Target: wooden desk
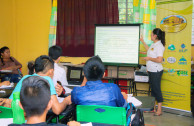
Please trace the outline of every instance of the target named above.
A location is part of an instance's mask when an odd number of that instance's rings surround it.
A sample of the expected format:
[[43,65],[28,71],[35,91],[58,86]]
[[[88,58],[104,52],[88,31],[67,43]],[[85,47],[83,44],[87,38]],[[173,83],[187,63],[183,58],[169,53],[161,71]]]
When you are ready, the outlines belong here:
[[0,98],[9,98],[9,97],[13,91],[15,87],[17,84],[15,82],[14,87],[12,87],[1,89],[0,90],[1,91],[2,91],[6,92],[4,93],[1,92],[0,94]]
[[12,70],[0,70],[0,74],[8,74],[12,73]]
[[[134,87],[133,83],[134,79],[134,72],[135,68],[133,67],[132,66],[129,70],[129,67],[126,67],[127,70],[126,71],[130,71],[130,72],[132,76],[123,77],[123,75],[119,75],[119,70],[124,71],[125,71],[125,68],[125,67],[118,68],[120,67],[118,66],[116,66],[116,68],[114,72],[116,72],[116,76],[114,75],[109,75],[112,77],[105,77],[101,79],[104,80],[109,80],[109,83],[111,83],[111,82],[116,84],[121,88],[119,89],[129,90],[129,93],[134,93]],[[74,81],[76,81],[80,82],[81,85],[82,82],[84,77],[83,70],[82,71],[84,64],[78,65],[74,65],[70,63],[62,63],[60,64],[66,67],[67,67],[67,80],[69,84],[69,85],[66,86],[72,89],[74,88],[72,87],[78,86],[74,84],[70,84]],[[79,71],[80,69],[81,73],[80,75],[79,73],[79,77],[76,77],[72,78],[71,75],[71,71]],[[124,80],[129,81],[129,86],[124,86],[120,84],[119,85],[119,80]]]
[[3,78],[3,75],[12,73],[12,70],[0,70],[0,79]]

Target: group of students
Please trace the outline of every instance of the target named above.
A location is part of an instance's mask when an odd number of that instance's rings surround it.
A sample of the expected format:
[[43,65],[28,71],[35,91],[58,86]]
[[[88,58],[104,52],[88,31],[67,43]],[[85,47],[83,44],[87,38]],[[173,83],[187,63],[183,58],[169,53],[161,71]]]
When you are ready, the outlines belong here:
[[[16,92],[21,92],[25,82],[29,79],[32,78],[41,78],[48,82],[50,91],[50,98],[53,104],[51,106],[53,112],[58,115],[59,114],[66,108],[66,106],[71,104],[72,102],[76,104],[85,105],[104,105],[111,106],[126,107],[127,105],[127,95],[121,92],[120,88],[116,85],[111,83],[103,83],[101,80],[104,75],[105,69],[105,68],[100,58],[101,57],[95,56],[90,58],[85,64],[83,68],[84,73],[84,77],[87,82],[86,82],[85,86],[79,87],[75,87],[69,96],[65,97],[60,103],[56,97],[62,94],[63,90],[61,90],[62,86],[57,83],[57,81],[61,81],[62,82],[60,78],[62,74],[58,73],[56,77],[56,75],[55,74],[55,63],[53,62],[57,62],[56,57],[53,61],[52,55],[51,57],[51,52],[56,52],[53,54],[57,55],[56,50],[60,49],[60,47],[56,46],[54,46],[49,49],[49,54],[50,56],[43,55],[37,58],[32,66],[34,71],[34,74],[31,70],[32,75],[27,75],[22,78],[17,84],[11,95],[7,101],[6,100],[6,104],[11,104],[11,102],[13,98],[13,93]],[[39,104],[38,106],[41,108],[41,106],[38,102],[34,102],[33,99],[33,94],[32,98],[28,98],[28,103],[30,103],[28,107],[26,107],[27,108],[33,108],[34,104]],[[43,101],[37,97],[39,100],[36,101]],[[50,51],[54,49],[56,51]],[[29,90],[27,91],[31,91],[33,90]],[[27,123],[29,123],[28,120]],[[27,81],[30,82],[32,81]]]
[[[46,123],[46,118],[48,111],[52,108],[53,104],[55,104],[52,100],[50,85],[48,81],[43,78],[39,76],[29,76],[23,80],[22,85],[20,92],[20,106],[23,110],[24,109],[27,121],[25,124],[11,124],[8,126],[52,126]],[[80,126],[81,124],[79,122],[71,121],[67,124],[70,126]],[[66,126],[63,124],[57,124],[54,126]]]
[[[76,87],[71,91],[71,95],[68,96],[59,101],[57,97],[64,93],[64,91],[69,89],[64,89],[67,83],[66,76],[67,75],[63,76],[63,74],[66,74],[64,69],[57,64],[60,59],[61,52],[62,52],[61,48],[57,46],[54,46],[49,49],[49,56],[43,55],[37,58],[34,63],[30,72],[33,75],[27,75],[22,78],[17,84],[13,92],[9,98],[5,103],[11,103],[13,97],[13,93],[17,91],[22,92],[20,93],[21,99],[21,103],[27,116],[27,119],[35,117],[47,112],[51,108],[54,113],[58,115],[67,107],[65,106],[72,104],[72,103],[82,105],[102,105],[120,107],[127,107],[127,95],[121,91],[119,87],[115,84],[111,83],[103,83],[101,80],[105,74],[105,67],[102,62],[99,56],[94,56],[89,59],[85,64],[83,68],[84,74],[84,82],[81,87]],[[163,40],[164,36],[164,32],[159,29],[154,29],[151,38],[154,43],[149,49],[148,45],[147,47],[142,37],[140,40],[144,45],[148,51],[148,57],[143,58],[147,61],[148,70],[150,77],[149,77],[152,90],[152,96],[154,96],[158,102],[158,109],[154,115],[161,115],[162,111],[161,110],[162,101],[163,101],[160,87],[160,83],[163,70],[161,63],[163,58],[164,46],[165,42]],[[27,121],[27,124],[35,123],[35,121]],[[36,95],[32,94],[33,90],[37,93],[41,93]],[[33,114],[27,114],[27,112],[32,112],[33,110]],[[43,97],[48,97],[46,102]],[[62,84],[62,87],[58,82],[59,80]],[[44,108],[42,105],[44,101],[45,101]],[[44,122],[46,117],[44,115]],[[41,109],[40,113],[37,112]],[[38,83],[42,83],[42,86]],[[43,91],[46,94],[42,94]],[[38,100],[40,102],[34,102]]]

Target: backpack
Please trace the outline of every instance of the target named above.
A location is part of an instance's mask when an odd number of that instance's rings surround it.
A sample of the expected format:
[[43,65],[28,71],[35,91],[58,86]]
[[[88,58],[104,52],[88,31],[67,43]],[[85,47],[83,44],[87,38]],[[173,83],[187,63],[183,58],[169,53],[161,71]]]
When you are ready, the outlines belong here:
[[[140,109],[136,109],[134,105],[132,103],[128,103],[127,108],[127,112],[126,110],[127,114],[127,126],[130,126],[131,123],[131,126],[145,126],[144,121],[143,113]],[[133,119],[132,117],[133,115]]]

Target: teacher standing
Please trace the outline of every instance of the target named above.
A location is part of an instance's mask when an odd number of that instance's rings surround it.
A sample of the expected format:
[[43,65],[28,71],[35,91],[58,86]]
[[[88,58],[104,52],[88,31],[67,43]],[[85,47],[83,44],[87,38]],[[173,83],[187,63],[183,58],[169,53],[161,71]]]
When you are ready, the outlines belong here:
[[151,36],[151,40],[154,42],[149,48],[148,46],[145,42],[143,38],[140,38],[140,40],[143,44],[147,51],[147,57],[144,57],[144,60],[146,60],[147,72],[148,70],[149,77],[149,81],[151,88],[151,95],[155,97],[158,103],[158,107],[156,112],[154,108],[155,114],[153,115],[158,116],[160,116],[162,113],[162,105],[163,99],[161,91],[161,79],[163,72],[163,68],[162,64],[161,64],[163,60],[163,56],[165,43],[165,32],[164,32],[160,29],[159,28],[155,28],[152,32]]

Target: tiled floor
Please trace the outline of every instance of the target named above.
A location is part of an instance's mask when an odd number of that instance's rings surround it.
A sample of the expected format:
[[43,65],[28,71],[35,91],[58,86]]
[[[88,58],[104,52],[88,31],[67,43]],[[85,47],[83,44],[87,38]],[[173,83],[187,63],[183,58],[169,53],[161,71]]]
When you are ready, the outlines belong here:
[[164,113],[160,116],[153,116],[153,113],[144,113],[144,120],[146,125],[144,126],[194,126],[194,118],[192,117],[181,116],[179,115],[162,112]]
[[[144,120],[146,125],[144,126],[194,126],[194,118],[192,117],[188,117],[174,114],[163,112],[164,113],[160,116],[153,116],[153,113],[144,113]],[[148,85],[139,84],[138,86],[137,84],[137,88],[140,89],[148,89]],[[144,94],[138,93],[138,96],[145,96],[148,94]]]

